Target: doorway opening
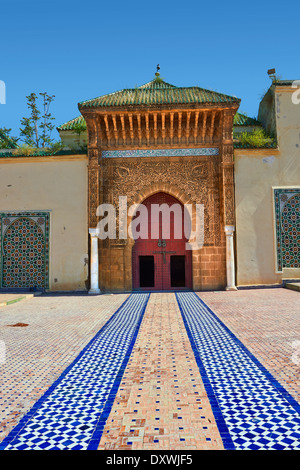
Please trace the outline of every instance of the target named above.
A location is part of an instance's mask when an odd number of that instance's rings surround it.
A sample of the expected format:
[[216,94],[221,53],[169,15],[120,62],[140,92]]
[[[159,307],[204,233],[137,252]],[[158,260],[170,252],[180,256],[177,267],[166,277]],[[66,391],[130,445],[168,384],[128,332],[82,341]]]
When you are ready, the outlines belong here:
[[177,288],[180,287],[186,287],[185,272],[185,255],[173,255],[172,257],[171,255],[170,269],[171,283],[171,287]]
[[145,288],[153,288],[155,284],[154,283],[154,256],[139,256],[139,260],[140,282],[140,287]]

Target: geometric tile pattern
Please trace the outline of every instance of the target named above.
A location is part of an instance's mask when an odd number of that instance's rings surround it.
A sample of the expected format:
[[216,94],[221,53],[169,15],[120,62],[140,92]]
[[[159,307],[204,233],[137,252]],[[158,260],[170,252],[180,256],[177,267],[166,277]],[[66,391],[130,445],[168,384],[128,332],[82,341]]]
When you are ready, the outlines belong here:
[[2,213],[0,214],[1,270],[0,287],[13,288],[28,288],[32,287],[41,288],[48,288],[48,274],[49,270],[48,265],[49,241],[49,213],[41,212],[36,213],[34,212],[27,213],[23,212],[20,213]]
[[300,406],[289,394],[219,319],[199,297],[193,292],[175,293],[179,306],[206,389],[224,445],[225,449],[252,450],[285,450],[300,449]]
[[216,147],[217,148],[198,148],[190,149],[186,148],[180,149],[176,148],[172,149],[151,149],[129,150],[122,150],[102,151],[102,158],[113,158],[136,157],[154,157],[159,156],[163,157],[174,156],[205,156],[218,155],[220,150]]
[[4,440],[0,444],[0,449],[11,450],[76,450],[97,449],[102,433],[135,341],[149,297],[147,293],[131,294],[83,350],[75,360],[36,403]]
[[277,265],[278,271],[282,271],[283,268],[300,268],[300,188],[281,188],[279,189],[274,189],[275,214],[276,222],[276,238],[277,260]]
[[169,450],[185,451],[193,449],[209,450],[224,449],[222,442],[199,372],[174,294],[165,292],[151,294],[139,333],[114,404],[99,445],[99,450],[112,451],[158,451]]

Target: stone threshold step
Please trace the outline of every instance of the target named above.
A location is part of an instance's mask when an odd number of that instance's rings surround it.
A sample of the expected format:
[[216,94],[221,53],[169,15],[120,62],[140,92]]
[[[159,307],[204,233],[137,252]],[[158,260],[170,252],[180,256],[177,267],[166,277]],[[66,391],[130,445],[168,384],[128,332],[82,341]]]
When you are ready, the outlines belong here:
[[17,293],[0,293],[0,307],[9,305],[17,302],[35,297],[36,295],[40,295],[40,293],[29,294]]
[[297,291],[300,291],[300,282],[294,282],[292,283],[286,283],[285,286],[286,288]]

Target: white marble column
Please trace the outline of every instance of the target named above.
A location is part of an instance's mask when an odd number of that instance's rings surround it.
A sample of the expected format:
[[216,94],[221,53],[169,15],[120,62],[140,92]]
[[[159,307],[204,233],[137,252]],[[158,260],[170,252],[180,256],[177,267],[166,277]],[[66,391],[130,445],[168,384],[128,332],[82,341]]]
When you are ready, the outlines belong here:
[[235,263],[234,250],[233,235],[235,230],[235,226],[225,226],[226,242],[226,261],[227,281],[227,285],[226,290],[237,290],[235,283]]
[[90,289],[88,293],[91,294],[101,294],[101,291],[99,287],[99,268],[98,245],[98,241],[97,230],[95,229],[89,229],[89,233],[91,237],[90,263]]

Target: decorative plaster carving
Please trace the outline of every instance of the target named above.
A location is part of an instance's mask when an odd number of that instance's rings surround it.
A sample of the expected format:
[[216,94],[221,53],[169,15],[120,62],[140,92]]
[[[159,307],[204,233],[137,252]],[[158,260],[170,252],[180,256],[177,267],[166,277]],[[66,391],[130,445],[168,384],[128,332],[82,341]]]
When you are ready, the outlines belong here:
[[189,201],[204,205],[205,221],[205,240],[206,244],[218,245],[220,242],[220,205],[219,182],[219,157],[214,157],[190,158],[185,157],[172,161],[168,159],[158,161],[149,159],[145,160],[136,159],[130,161],[123,159],[116,160],[112,159],[102,161],[103,174],[103,186],[107,189],[103,193],[103,202],[112,202],[117,209],[119,201],[119,196],[127,196],[127,201],[129,206],[135,202],[137,192],[142,193],[147,186],[151,185],[156,188],[156,191],[163,191],[166,185],[173,185],[180,193],[185,194]]

